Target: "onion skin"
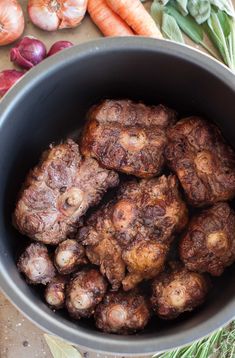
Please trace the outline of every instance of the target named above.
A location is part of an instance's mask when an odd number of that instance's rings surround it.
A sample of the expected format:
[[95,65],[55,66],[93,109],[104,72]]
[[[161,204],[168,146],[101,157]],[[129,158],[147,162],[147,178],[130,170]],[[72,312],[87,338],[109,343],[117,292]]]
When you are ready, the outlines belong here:
[[0,0],[0,46],[7,45],[17,40],[22,34],[24,30],[24,17],[22,9],[20,5],[17,0]]
[[28,5],[28,10],[29,16],[34,25],[44,30],[49,31],[55,31],[59,29],[72,28],[78,26],[84,17],[87,9],[88,0],[29,0]]
[[58,52],[59,52],[67,48],[69,48],[74,46],[74,44],[69,41],[58,41],[52,45],[48,53],[48,57],[57,53]]
[[3,97],[8,90],[24,75],[24,72],[13,70],[7,70],[0,72],[0,98]]
[[33,67],[39,63],[44,59],[45,59],[47,55],[47,51],[45,46],[41,41],[36,39],[37,38],[29,37],[24,37],[15,47],[11,49],[10,54],[10,59],[12,62],[25,69],[29,69]]

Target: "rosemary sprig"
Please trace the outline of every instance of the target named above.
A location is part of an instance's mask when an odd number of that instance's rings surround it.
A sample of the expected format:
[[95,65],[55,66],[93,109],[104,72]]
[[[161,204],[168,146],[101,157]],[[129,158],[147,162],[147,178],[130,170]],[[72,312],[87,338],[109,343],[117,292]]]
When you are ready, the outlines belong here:
[[177,349],[160,355],[156,355],[153,357],[164,358],[235,358],[235,320],[230,325],[215,332],[210,336],[204,339],[194,343],[192,345],[182,348]]

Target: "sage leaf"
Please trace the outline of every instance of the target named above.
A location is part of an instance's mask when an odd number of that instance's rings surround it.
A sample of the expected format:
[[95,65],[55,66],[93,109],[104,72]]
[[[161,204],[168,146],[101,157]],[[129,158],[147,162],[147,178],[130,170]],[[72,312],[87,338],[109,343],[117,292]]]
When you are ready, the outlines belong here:
[[184,16],[188,15],[188,10],[187,8],[188,0],[176,0],[177,7],[181,14]]
[[213,26],[211,20],[212,19],[208,19],[207,23],[205,24],[205,28],[208,35],[210,39],[214,45],[218,50],[222,57],[225,63],[227,64],[225,60],[226,57],[223,45],[220,39],[215,32],[214,33]]
[[230,23],[231,31],[229,35],[228,40],[230,55],[231,62],[230,66],[233,71],[235,71],[235,20],[232,18],[230,18]]
[[160,4],[157,0],[154,0],[151,6],[151,15],[154,20],[159,26],[161,29],[162,25],[162,21],[163,13],[164,6]]
[[193,18],[189,15],[185,16],[183,16],[179,13],[175,7],[170,4],[168,4],[164,9],[165,12],[169,15],[173,16],[181,30],[187,34],[195,43],[200,44],[202,43],[203,39],[203,30],[201,26],[197,24]]
[[230,0],[210,0],[211,5],[212,5],[216,6],[219,10],[224,11],[230,16],[235,18],[235,13],[232,1]]
[[180,43],[184,43],[184,39],[183,38],[182,33],[176,21],[173,16],[166,14],[168,13],[163,13],[162,24],[162,31],[169,39]]
[[210,18],[211,8],[210,1],[208,0],[189,0],[188,3],[188,9],[191,16],[195,19],[198,24],[201,24],[208,20],[209,16]]
[[231,63],[230,54],[228,50],[226,38],[223,29],[223,23],[220,22],[220,17],[218,16],[218,12],[213,11],[212,9],[211,15],[207,22],[210,32],[209,30],[209,35],[215,46],[217,47],[221,54],[225,63],[230,67],[231,67]]
[[231,31],[230,22],[230,20],[228,16],[225,12],[221,11],[218,11],[217,14],[219,20],[224,33],[225,37],[228,37]]
[[53,358],[82,358],[82,355],[71,345],[62,340],[59,339],[53,336],[46,334],[44,334],[44,337],[49,347],[52,354]]

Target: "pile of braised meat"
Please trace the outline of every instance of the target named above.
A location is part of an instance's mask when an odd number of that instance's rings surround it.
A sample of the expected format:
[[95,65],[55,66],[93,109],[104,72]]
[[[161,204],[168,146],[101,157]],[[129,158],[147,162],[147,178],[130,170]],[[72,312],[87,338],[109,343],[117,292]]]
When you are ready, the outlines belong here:
[[[211,287],[210,276],[220,276],[235,260],[235,214],[229,203],[235,196],[235,153],[224,140],[218,128],[202,118],[193,116],[176,121],[176,112],[162,105],[148,106],[128,100],[106,100],[90,109],[85,127],[77,144],[71,138],[59,145],[53,145],[43,154],[39,163],[28,175],[21,189],[13,217],[14,227],[34,241],[20,255],[17,265],[29,284],[45,285],[45,300],[52,309],[66,309],[71,317],[77,320],[94,316],[97,327],[102,331],[121,334],[130,334],[145,328],[153,314],[163,319],[174,319],[184,312],[192,310],[203,303]],[[111,200],[101,201],[105,193],[114,187],[118,187]],[[172,249],[176,245],[178,251],[172,261]],[[92,212],[89,216],[85,213],[92,207]],[[151,288],[151,293],[146,288],[146,284]],[[127,174],[119,177],[119,172]]]

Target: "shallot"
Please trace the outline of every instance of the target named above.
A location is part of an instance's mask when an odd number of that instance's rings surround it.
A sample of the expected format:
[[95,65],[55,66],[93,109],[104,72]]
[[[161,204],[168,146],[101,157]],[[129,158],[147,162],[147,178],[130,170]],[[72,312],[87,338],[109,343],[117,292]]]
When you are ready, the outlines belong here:
[[22,35],[24,28],[24,18],[22,9],[20,5],[17,0],[0,0],[0,46],[6,45],[11,43],[18,39]]
[[29,16],[31,20],[35,25],[44,30],[50,31],[54,31],[59,29],[68,28],[72,28],[78,26],[84,17],[87,9],[87,4],[88,0],[29,0],[28,5],[28,10]]
[[28,69],[29,69],[41,62],[47,55],[47,51],[45,45],[39,40],[33,37],[24,37],[15,47],[11,49],[10,53],[10,57],[11,61],[23,68]]
[[0,73],[0,98],[5,95],[6,92],[24,75],[24,72],[22,72],[14,70],[5,70],[1,72]]
[[52,45],[48,53],[48,56],[54,55],[56,53],[67,48],[74,46],[70,41],[58,41]]

